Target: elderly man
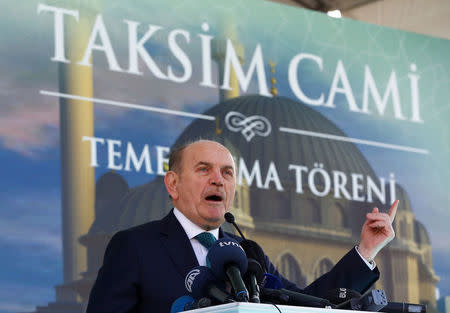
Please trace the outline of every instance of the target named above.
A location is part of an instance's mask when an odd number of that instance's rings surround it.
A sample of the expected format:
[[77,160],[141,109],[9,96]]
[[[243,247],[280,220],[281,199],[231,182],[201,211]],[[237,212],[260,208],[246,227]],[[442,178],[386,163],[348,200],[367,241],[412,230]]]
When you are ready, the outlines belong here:
[[[236,180],[235,164],[229,150],[215,141],[200,140],[172,151],[169,163],[170,170],[165,177],[165,184],[175,208],[162,220],[150,222],[118,233],[112,238],[106,250],[103,265],[100,269],[90,296],[87,313],[158,312],[169,312],[173,301],[185,294],[184,277],[194,266],[206,264],[207,249],[197,240],[199,234],[207,232],[218,238],[231,236],[222,231],[220,227],[224,221],[224,213],[228,211],[234,199]],[[377,208],[367,215],[362,229],[360,244],[348,252],[330,271],[302,290],[281,276],[266,257],[266,266],[269,272],[280,277],[286,289],[320,296],[330,289],[344,287],[364,293],[379,277],[379,273],[373,262],[375,256],[394,236],[392,224],[399,201],[395,201],[388,214],[378,212]]]

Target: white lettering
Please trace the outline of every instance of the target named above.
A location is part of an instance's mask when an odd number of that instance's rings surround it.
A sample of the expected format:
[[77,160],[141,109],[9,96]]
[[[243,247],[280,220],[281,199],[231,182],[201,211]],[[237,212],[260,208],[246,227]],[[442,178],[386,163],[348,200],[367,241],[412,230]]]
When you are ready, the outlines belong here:
[[108,155],[108,168],[110,169],[117,170],[121,170],[122,168],[122,164],[115,164],[115,158],[118,158],[120,161],[121,156],[121,152],[120,151],[116,151],[115,148],[116,146],[119,147],[121,146],[121,141],[117,140],[115,140],[107,139]]
[[308,168],[304,166],[302,166],[290,164],[288,168],[290,170],[295,170],[296,184],[296,193],[303,193],[302,178],[302,172],[305,172],[305,174],[308,170]]
[[138,65],[138,56],[140,56],[143,60],[153,75],[158,78],[163,80],[167,79],[166,75],[159,69],[155,62],[144,47],[144,45],[148,39],[149,39],[158,31],[163,27],[154,25],[149,25],[149,29],[145,35],[138,41],[137,36],[137,28],[139,23],[134,21],[124,20],[128,25],[128,38],[129,60],[129,66],[128,73],[133,74],[140,75],[144,74],[139,70]]
[[136,155],[135,151],[131,143],[129,141],[127,144],[127,148],[125,166],[124,170],[127,171],[131,171],[131,166],[130,168],[131,163],[132,163],[136,171],[140,171],[141,168],[144,163],[145,165],[145,169],[146,173],[151,174],[153,174],[153,169],[152,171],[151,165],[150,154],[148,145],[145,145],[140,156],[139,161]]
[[249,173],[244,160],[243,158],[240,158],[239,162],[238,179],[238,183],[239,185],[243,185],[243,179],[245,179],[245,181],[249,187],[252,183],[254,178],[255,180],[256,178],[256,184],[258,188],[262,188],[267,189],[262,186],[261,172],[260,169],[259,160],[255,161],[252,169],[251,174]]
[[105,144],[104,143],[104,139],[100,138],[85,136],[82,137],[82,142],[87,141],[91,142],[90,143],[90,154],[91,158],[90,165],[92,167],[98,167],[97,152],[97,143]]
[[357,174],[353,173],[351,174],[352,180],[352,200],[357,201],[361,201],[361,202],[365,200],[364,196],[360,196],[359,192],[362,190],[363,190],[363,186],[361,183],[362,179],[363,181],[363,175],[361,174]]
[[367,199],[368,203],[373,201],[372,196],[372,191],[376,195],[379,200],[384,204],[386,202],[385,193],[385,180],[382,178],[380,178],[380,187],[377,186],[370,176],[367,176]]
[[382,101],[376,86],[370,70],[368,66],[365,66],[365,77],[364,86],[363,101],[362,112],[369,114],[370,112],[368,107],[369,105],[369,94],[373,95],[372,96],[379,114],[383,117],[387,104],[390,95],[392,95],[393,106],[396,119],[404,120],[405,118],[402,114],[399,93],[397,85],[396,73],[392,71],[389,79],[388,84],[386,89]]
[[299,64],[302,60],[307,59],[311,60],[318,64],[320,70],[323,70],[323,64],[322,58],[311,54],[297,54],[291,61],[289,65],[288,72],[288,80],[291,88],[296,97],[301,101],[305,103],[310,105],[319,106],[323,104],[324,100],[324,94],[322,93],[317,99],[313,99],[306,96],[300,87],[298,79],[298,68]]
[[50,6],[39,3],[37,10],[38,15],[43,11],[54,12],[54,56],[50,59],[56,62],[71,63],[65,56],[65,48],[64,33],[64,15],[69,15],[74,17],[78,22],[79,18],[79,12],[75,10],[69,10]]
[[[411,121],[419,123],[423,123],[423,121],[420,116],[419,99],[419,94],[418,81],[420,77],[419,75],[410,73],[408,76],[410,80],[411,93],[412,115]],[[417,68],[415,64],[411,64],[411,72],[415,72]]]
[[[78,64],[86,66],[92,66],[91,59],[92,54],[93,50],[103,51],[106,56],[110,70],[115,71],[121,72],[123,71],[120,67],[117,61],[113,50],[111,44],[109,37],[104,24],[102,16],[99,14],[97,17],[91,33],[87,47],[83,58]],[[100,38],[101,44],[96,44],[97,35]]]
[[178,83],[182,83],[187,81],[191,78],[192,72],[192,65],[189,59],[181,48],[177,45],[175,38],[178,35],[182,35],[186,40],[188,44],[190,40],[190,35],[187,31],[181,30],[175,30],[169,33],[168,43],[170,50],[174,53],[175,57],[179,60],[182,65],[184,69],[184,75],[180,77],[175,76],[172,69],[172,68],[169,64],[168,69],[168,78],[173,81]]
[[280,182],[279,178],[274,162],[272,161],[269,166],[268,171],[265,182],[263,188],[265,189],[269,189],[269,185],[272,180],[275,184],[276,188],[278,191],[282,191],[284,190]]
[[258,80],[259,94],[264,96],[271,97],[271,95],[267,87],[266,80],[263,58],[261,48],[262,47],[258,44],[254,52],[246,77],[245,75],[235,51],[231,40],[227,38],[227,43],[223,84],[220,88],[227,90],[231,90],[230,84],[231,66],[232,65],[235,72],[241,88],[244,92],[247,91],[253,72],[256,70],[257,78]]
[[[197,35],[201,38],[202,56],[202,81],[200,82],[200,86],[209,87],[218,87],[212,83],[211,57],[211,41],[214,37],[212,36],[201,34]],[[209,31],[209,26],[207,23],[203,23],[202,28],[205,32]]]
[[[348,103],[350,111],[356,112],[360,112],[359,108],[357,107],[355,99],[353,95],[353,92],[348,79],[345,69],[341,60],[339,60],[336,69],[332,84],[330,90],[327,102],[325,106],[334,108],[335,106],[334,100],[336,93],[341,93],[345,95]],[[338,87],[339,82],[342,82],[342,87]]]
[[333,171],[334,192],[334,197],[340,200],[341,196],[341,192],[345,198],[349,200],[351,199],[351,197],[349,193],[346,189],[345,187],[347,182],[347,177],[345,173],[343,172],[337,171]]

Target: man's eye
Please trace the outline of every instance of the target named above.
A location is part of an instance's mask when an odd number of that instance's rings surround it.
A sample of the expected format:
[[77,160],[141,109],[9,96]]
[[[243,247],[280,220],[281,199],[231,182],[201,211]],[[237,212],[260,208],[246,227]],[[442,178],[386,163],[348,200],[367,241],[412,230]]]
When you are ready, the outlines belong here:
[[233,176],[233,171],[224,171],[224,174],[228,176]]
[[207,170],[207,168],[205,167],[201,167],[203,168],[199,168],[199,171],[206,172]]

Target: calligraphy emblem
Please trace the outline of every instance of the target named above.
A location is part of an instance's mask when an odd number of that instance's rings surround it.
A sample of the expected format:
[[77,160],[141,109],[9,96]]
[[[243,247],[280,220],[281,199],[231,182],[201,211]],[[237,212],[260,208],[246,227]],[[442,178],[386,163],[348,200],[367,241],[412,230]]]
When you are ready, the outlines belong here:
[[258,115],[251,116],[247,117],[239,112],[233,111],[229,111],[225,117],[225,123],[227,127],[230,131],[237,132],[241,132],[248,143],[256,134],[260,136],[265,137],[269,135],[271,131],[271,125],[268,119],[262,116]]

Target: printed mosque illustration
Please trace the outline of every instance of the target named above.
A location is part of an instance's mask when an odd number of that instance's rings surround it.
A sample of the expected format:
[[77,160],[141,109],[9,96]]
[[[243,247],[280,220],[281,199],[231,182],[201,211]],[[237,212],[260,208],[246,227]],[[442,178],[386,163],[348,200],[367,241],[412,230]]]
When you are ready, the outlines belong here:
[[[249,186],[245,181],[237,187],[236,196],[231,210],[245,235],[260,244],[282,274],[300,286],[305,286],[327,271],[353,246],[359,242],[359,236],[366,212],[374,206],[385,208],[391,202],[389,189],[386,185],[386,206],[379,202],[375,196],[373,202],[363,202],[333,197],[333,188],[325,197],[317,197],[310,188],[306,174],[302,176],[303,193],[298,193],[294,172],[288,168],[290,164],[306,166],[309,170],[321,167],[330,173],[334,170],[345,173],[349,178],[352,173],[358,173],[377,182],[377,178],[369,163],[353,143],[281,132],[279,127],[288,127],[346,137],[335,124],[305,104],[283,97],[265,97],[257,95],[239,96],[237,77],[231,76],[232,90],[221,90],[219,103],[203,114],[215,116],[217,123],[199,119],[193,121],[179,136],[174,145],[201,138],[216,140],[229,148],[239,165],[242,158],[250,172],[256,161],[260,167],[263,183],[271,163],[275,164],[282,190],[277,190],[275,181],[268,182],[268,189],[258,188],[254,182]],[[101,176],[93,187],[93,168],[89,166],[88,151],[81,147],[62,146],[63,167],[70,163],[70,169],[63,171],[63,254],[64,282],[56,288],[56,301],[36,308],[38,313],[82,313],[85,309],[90,291],[101,265],[106,245],[114,233],[122,229],[163,217],[172,207],[161,176],[146,184],[131,188],[120,174],[109,172]],[[395,192],[400,205],[394,224],[397,236],[375,259],[383,275],[374,287],[386,290],[390,301],[402,301],[428,304],[429,313],[436,307],[435,288],[438,278],[433,270],[431,244],[425,227],[415,218],[409,198],[405,190],[397,184]],[[62,142],[78,142],[80,135],[93,136],[93,128],[75,119],[73,111],[61,111],[65,125],[61,125]],[[224,56],[219,47],[225,46],[218,40],[214,40],[213,53],[222,73]],[[71,82],[81,80],[73,71],[61,69],[68,86],[62,86],[63,91],[68,92]],[[61,100],[61,108],[72,106],[72,110],[79,110],[76,100]],[[93,95],[88,82],[84,77],[86,88],[79,92],[86,96]],[[325,181],[317,178],[314,184],[318,190],[323,190]],[[92,113],[92,105],[89,112],[83,112],[83,118]],[[368,194],[365,186],[360,194]],[[278,94],[273,85],[272,95]],[[73,136],[76,140],[64,140]],[[243,60],[242,51],[238,57]],[[82,154],[78,159],[76,153]]]

